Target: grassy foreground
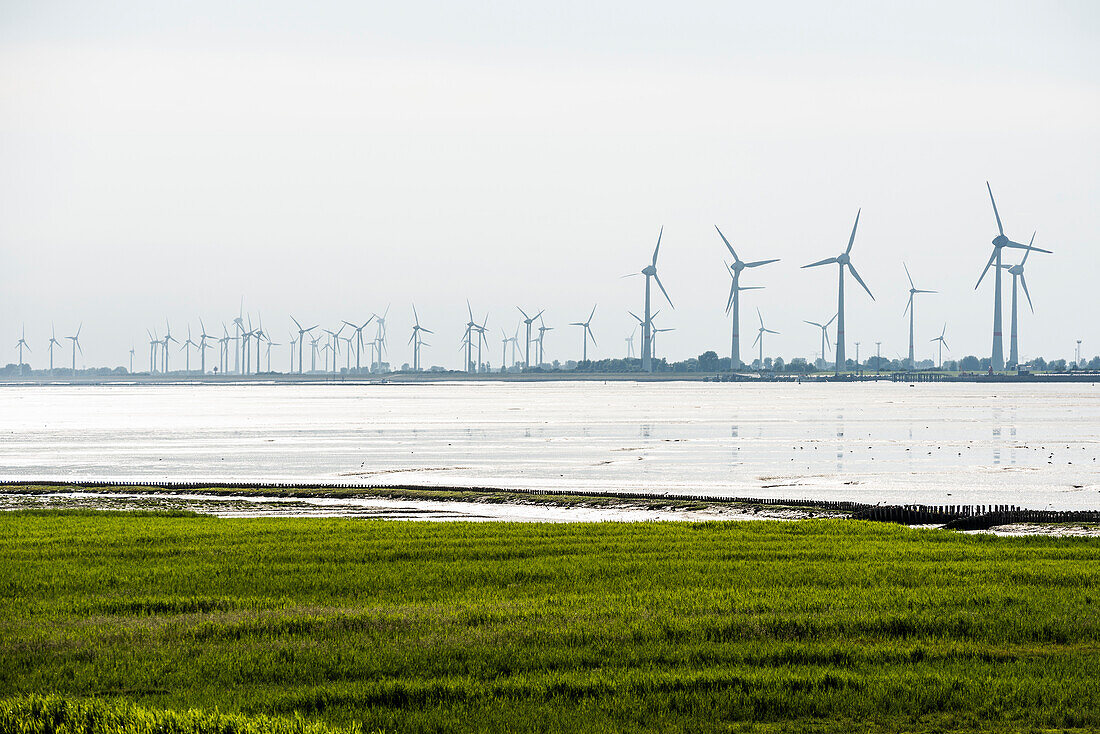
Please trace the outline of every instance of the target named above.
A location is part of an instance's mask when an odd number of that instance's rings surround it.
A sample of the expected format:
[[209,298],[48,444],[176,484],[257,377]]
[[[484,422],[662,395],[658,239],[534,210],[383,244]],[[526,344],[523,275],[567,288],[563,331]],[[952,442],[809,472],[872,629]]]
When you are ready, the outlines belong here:
[[[685,731],[1015,730],[1100,729],[1100,539],[974,536],[847,521],[561,525],[292,519],[220,520],[209,517],[41,512],[0,514],[0,727],[20,719],[28,732],[87,731],[149,731],[336,731],[530,731],[640,730]],[[159,716],[178,725],[150,725]]]

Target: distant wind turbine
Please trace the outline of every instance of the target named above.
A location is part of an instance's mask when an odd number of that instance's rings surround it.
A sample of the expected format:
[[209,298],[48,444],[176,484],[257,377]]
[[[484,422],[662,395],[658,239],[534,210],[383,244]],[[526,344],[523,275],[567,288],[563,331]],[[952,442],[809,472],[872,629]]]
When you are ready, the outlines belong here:
[[848,245],[845,251],[838,256],[818,261],[802,267],[809,268],[833,263],[838,264],[839,275],[838,286],[838,315],[836,339],[836,357],[835,370],[838,374],[844,368],[845,360],[845,322],[844,299],[844,279],[845,267],[849,269],[852,275],[874,301],[873,295],[851,262],[850,253],[853,247],[861,209],[857,214]]
[[75,358],[77,350],[83,355],[83,351],[79,341],[79,338],[82,327],[82,322],[78,327],[75,335],[64,337],[72,342],[72,368],[74,376],[76,372],[75,362]]
[[414,313],[414,324],[410,341],[413,346],[413,371],[420,371],[421,367],[420,353],[420,349],[423,343],[421,333],[433,334],[433,332],[420,325],[417,312],[414,303],[412,309]]
[[1035,237],[1033,233],[1028,249],[1020,263],[1011,266],[1001,265],[1013,276],[1012,285],[1010,343],[1010,353],[1009,364],[1019,366],[1018,335],[1018,285],[1022,285],[1030,308],[1033,314],[1034,310],[1024,275],[1024,267],[1027,259],[1030,254]]
[[582,327],[583,346],[582,357],[582,362],[587,362],[587,341],[590,336],[595,347],[596,341],[590,327],[596,308],[595,304],[587,321],[581,322],[572,322],[570,325],[578,326]]
[[827,332],[828,328],[837,317],[836,313],[827,323],[823,324],[816,322],[804,320],[805,323],[812,325],[821,329],[822,334],[821,355],[823,361],[827,362],[827,358],[825,357],[826,349],[829,345],[829,342]]
[[938,291],[916,289],[912,278],[907,268],[907,265],[903,262],[904,268],[911,287],[909,293],[909,297],[905,312],[909,313],[909,346],[908,367],[910,370],[914,369],[915,362],[914,351],[914,333],[915,295],[925,293],[934,294]]
[[763,335],[767,333],[774,334],[779,334],[779,332],[765,328],[759,309],[757,309],[760,326],[758,330],[757,338],[754,342],[753,346],[756,346],[759,342],[759,361],[760,369],[764,370],[763,345]]
[[933,342],[939,342],[939,369],[942,369],[943,364],[942,359],[942,352],[945,347],[947,347],[945,339],[946,324],[945,323],[942,332],[941,330],[941,335],[931,340]]
[[744,287],[740,286],[739,281],[741,273],[744,269],[757,267],[776,262],[779,259],[771,259],[749,262],[742,261],[728,240],[717,226],[715,227],[722,240],[734,259],[734,263],[727,266],[732,278],[731,289],[726,309],[727,315],[732,311],[732,336],[730,369],[734,371],[742,367],[740,356],[739,311],[739,293],[744,290],[759,289],[759,286]]
[[538,329],[537,345],[538,349],[538,366],[541,367],[544,363],[544,338],[547,331],[553,330],[553,327],[547,327],[542,319],[540,317],[540,326]]
[[651,262],[638,273],[632,273],[622,277],[631,277],[639,275],[645,275],[645,291],[644,312],[645,318],[642,322],[642,370],[648,372],[652,372],[652,329],[651,302],[651,279],[655,280],[670,307],[674,308],[672,302],[659,278],[656,267],[663,231],[663,225],[659,232],[658,238]]
[[56,339],[54,324],[51,324],[51,337],[48,343],[50,366],[51,374],[54,368],[54,347],[61,347],[61,342]]
[[[303,328],[299,322],[291,315],[291,318],[297,328],[299,333],[298,344],[298,360],[299,374],[302,374],[303,370],[303,359],[304,335],[317,328],[317,325],[312,326],[307,329]],[[315,370],[315,355],[313,358],[313,367]]]
[[534,316],[529,316],[522,308],[516,307],[524,317],[523,322],[526,326],[526,338],[524,354],[525,354],[525,368],[530,367],[530,351],[532,340],[532,325],[535,320],[540,318],[544,312],[544,309],[537,312]]
[[26,348],[28,352],[31,350],[25,339],[25,326],[22,326],[21,336],[16,345],[19,351],[19,373],[21,377],[23,374],[23,366],[24,362],[23,357],[23,349]]
[[1051,251],[1014,242],[1004,235],[1003,225],[988,181],[987,188],[989,193],[997,224],[999,233],[992,241],[993,251],[975,286],[976,291],[990,267],[995,265],[993,340],[991,356],[991,367],[995,370],[1002,370],[1005,365],[1003,355],[1002,320],[1001,290],[1002,248],[1007,247],[1043,252],[1049,254]]

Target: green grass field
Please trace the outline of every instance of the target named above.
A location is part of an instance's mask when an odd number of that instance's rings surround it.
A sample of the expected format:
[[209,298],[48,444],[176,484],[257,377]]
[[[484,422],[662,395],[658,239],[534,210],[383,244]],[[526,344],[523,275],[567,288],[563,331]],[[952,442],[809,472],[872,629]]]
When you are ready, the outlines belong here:
[[1100,539],[974,536],[847,521],[563,525],[290,519],[220,520],[209,517],[41,512],[0,513],[0,729],[33,732],[122,731],[195,731],[365,731],[891,731],[1097,729],[1100,723]]

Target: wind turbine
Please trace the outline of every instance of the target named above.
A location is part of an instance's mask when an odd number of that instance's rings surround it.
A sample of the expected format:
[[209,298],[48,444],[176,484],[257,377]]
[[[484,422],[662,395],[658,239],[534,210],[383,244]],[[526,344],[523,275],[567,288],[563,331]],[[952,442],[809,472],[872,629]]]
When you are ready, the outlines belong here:
[[156,367],[157,363],[157,356],[161,345],[161,341],[154,331],[146,330],[150,338],[149,344],[150,346],[150,374],[155,374],[157,371]]
[[935,338],[929,341],[935,342],[939,342],[939,369],[943,370],[942,369],[942,354],[943,348],[947,347],[945,339],[946,324],[945,324],[942,331],[940,336]]
[[532,342],[532,325],[535,320],[540,318],[546,309],[541,310],[532,317],[527,314],[523,309],[516,306],[524,317],[523,321],[526,326],[525,363],[523,367],[530,368],[530,346]]
[[75,335],[64,337],[72,342],[72,369],[74,377],[76,372],[75,365],[75,358],[77,350],[83,355],[82,347],[79,342],[79,337],[82,327],[82,321]]
[[388,304],[383,314],[379,316],[375,315],[377,322],[377,333],[374,341],[377,360],[380,366],[383,359],[384,353],[386,346],[387,331],[386,326],[386,319],[388,312],[390,306]]
[[311,372],[317,372],[317,362],[318,344],[322,339],[322,337],[310,335],[311,345]]
[[511,342],[512,346],[511,354],[512,358],[512,366],[514,367],[517,361],[518,339],[519,326],[518,325],[513,335],[509,340]]
[[538,329],[539,334],[536,340],[538,351],[538,366],[541,367],[544,362],[544,341],[545,333],[550,330],[553,330],[553,327],[547,327],[542,319],[540,317],[540,326]]
[[627,355],[626,355],[628,359],[634,357],[634,338],[636,334],[639,324],[636,324],[634,328],[629,336],[625,338],[626,343],[627,347]]
[[364,344],[363,335],[363,330],[375,319],[375,315],[371,315],[363,324],[359,325],[347,321],[343,321],[355,331],[356,346],[355,350],[356,360],[356,372],[361,372],[361,353]]
[[233,320],[235,326],[234,343],[234,372],[239,374],[241,370],[241,363],[245,346],[241,339],[244,333],[243,295],[242,295],[238,317]]
[[823,324],[816,322],[804,320],[805,323],[815,326],[821,329],[822,333],[822,337],[821,356],[823,361],[826,361],[825,355],[827,346],[829,346],[829,342],[827,334],[827,329],[837,317],[836,313],[827,323]]
[[658,328],[654,327],[652,331],[653,331],[652,341],[653,353],[653,358],[656,359],[656,336],[658,333],[662,333],[674,331],[675,329],[674,327],[662,328]]
[[434,333],[419,324],[418,314],[415,308],[415,303],[412,307],[414,314],[414,325],[410,341],[413,346],[414,357],[413,364],[414,371],[420,371],[420,348],[422,344],[421,332],[429,334]]
[[185,371],[190,373],[189,362],[190,352],[192,347],[196,347],[199,345],[193,342],[190,327],[188,324],[188,335],[186,340],[181,347],[181,351],[186,351],[185,360]]
[[206,374],[205,359],[205,350],[211,347],[207,343],[207,339],[218,341],[217,337],[207,334],[203,323],[200,317],[200,340],[199,347],[201,362],[201,369],[203,374]]
[[731,289],[726,309],[727,315],[732,311],[732,319],[731,370],[736,370],[742,367],[740,356],[739,321],[739,291],[761,288],[759,287],[740,287],[739,280],[742,271],[747,268],[753,268],[779,261],[776,259],[771,259],[749,262],[745,262],[741,260],[728,240],[716,225],[715,228],[734,259],[734,263],[728,266],[732,279]]
[[54,368],[54,358],[53,354],[55,346],[60,348],[61,342],[56,339],[54,325],[51,323],[51,337],[48,343],[50,366],[51,374]]
[[133,360],[135,352],[136,351],[133,345],[129,351],[129,373],[133,375]]
[[292,330],[289,344],[290,362],[288,374],[293,374],[294,370],[294,354],[296,345],[300,342],[300,337],[294,337],[294,333]]
[[[267,373],[271,373],[271,351],[272,347],[282,345],[279,343],[275,343],[265,333],[266,347]],[[349,344],[349,350],[348,355],[350,360],[350,337],[348,338]]]
[[[298,343],[299,352],[298,357],[299,374],[303,373],[303,363],[302,354],[304,342],[304,335],[317,328],[317,324],[307,329],[302,328],[301,324],[292,316],[291,317],[292,321],[294,322],[298,329],[299,334]],[[315,356],[313,359],[313,365],[315,368]]]
[[908,366],[911,371],[914,367],[915,363],[914,352],[914,331],[915,295],[923,293],[935,293],[938,291],[916,289],[906,264],[902,263],[911,287],[909,293],[909,297],[905,312],[909,313],[909,347]]
[[582,357],[582,362],[587,362],[587,341],[590,336],[595,347],[596,341],[590,328],[590,324],[597,306],[595,304],[589,316],[589,319],[584,322],[573,322],[569,325],[579,326],[582,327],[583,346]]
[[763,335],[766,333],[775,334],[779,334],[779,332],[765,328],[759,309],[757,307],[758,316],[760,324],[756,340],[754,342],[753,346],[756,346],[759,342],[759,359],[760,369],[764,370],[763,347]]
[[851,261],[850,254],[853,246],[861,210],[858,210],[848,245],[845,251],[838,256],[825,259],[802,267],[809,268],[834,263],[838,264],[839,275],[838,286],[838,299],[835,370],[838,375],[845,363],[845,323],[844,300],[844,279],[845,265],[850,270],[852,275],[874,301],[873,295],[858,273]]
[[639,273],[632,273],[622,277],[632,277],[640,274],[645,276],[645,295],[644,310],[645,318],[642,322],[642,370],[652,372],[652,328],[651,305],[651,278],[655,280],[670,307],[674,307],[658,276],[656,267],[663,230],[663,225],[660,230],[655,249],[652,257],[651,264],[642,269]]
[[20,376],[23,376],[23,349],[26,348],[28,352],[31,350],[25,339],[25,325],[22,328],[21,336],[16,345],[19,351],[19,364]]
[[1022,285],[1032,313],[1035,313],[1024,275],[1024,267],[1031,250],[1035,237],[1034,233],[1023,258],[1019,264],[1010,266],[1002,265],[1013,277],[1012,284],[1010,345],[1010,364],[1019,366],[1018,341],[1018,313],[1017,309],[1018,299],[1018,284]]
[[1009,247],[1028,250],[1034,250],[1050,254],[1051,251],[1014,242],[1004,235],[1003,227],[988,180],[987,185],[997,224],[999,233],[992,241],[993,252],[975,286],[975,291],[984,278],[986,273],[995,263],[995,285],[993,335],[993,341],[991,357],[991,366],[995,371],[1004,369],[1002,329],[1001,278],[1001,252],[1004,247]]
[[170,325],[166,318],[166,336],[163,341],[163,372],[167,375],[169,371],[169,343],[172,342],[179,344],[178,340],[173,337],[170,332]]
[[507,355],[507,347],[514,337],[509,337],[503,329],[501,330],[502,338],[501,340],[502,344],[502,353],[501,368],[500,370],[502,374],[505,372],[507,363],[506,359]]
[[[341,324],[340,328],[335,332],[329,329],[322,330],[329,334],[331,347],[333,354],[333,364],[332,371],[334,375],[338,370],[337,358],[338,354],[338,346],[340,335],[345,327],[346,324]],[[326,358],[326,372],[327,370],[327,356]]]

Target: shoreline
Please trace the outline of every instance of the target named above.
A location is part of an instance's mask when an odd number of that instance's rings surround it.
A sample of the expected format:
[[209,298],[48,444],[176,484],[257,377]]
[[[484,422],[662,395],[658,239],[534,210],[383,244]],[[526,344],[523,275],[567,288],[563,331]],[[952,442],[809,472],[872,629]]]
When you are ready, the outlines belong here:
[[981,514],[964,507],[934,508],[879,506],[809,500],[664,496],[623,493],[587,493],[436,487],[297,485],[246,483],[163,482],[155,483],[85,482],[0,482],[0,511],[67,509],[114,510],[182,510],[227,517],[349,517],[399,520],[548,522],[765,520],[788,521],[823,519],[858,520],[930,528],[1012,535],[1100,536],[1100,512],[1052,513],[998,505]]

